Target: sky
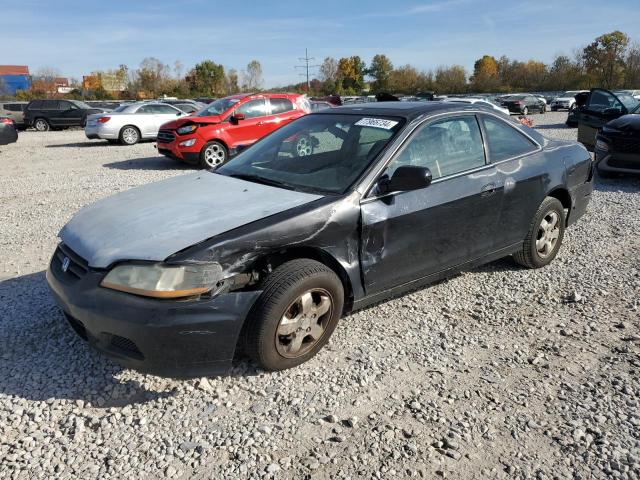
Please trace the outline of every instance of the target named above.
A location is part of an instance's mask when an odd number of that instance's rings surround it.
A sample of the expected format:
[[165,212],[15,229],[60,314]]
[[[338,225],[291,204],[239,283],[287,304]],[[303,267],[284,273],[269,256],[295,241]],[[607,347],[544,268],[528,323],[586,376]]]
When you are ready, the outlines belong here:
[[376,53],[385,53],[396,67],[409,63],[422,70],[434,69],[440,65],[462,64],[471,74],[474,61],[485,54],[524,60],[533,59],[550,62],[556,54],[571,54],[601,34],[618,29],[640,43],[640,8],[637,0],[537,0],[431,0],[303,1],[282,0],[278,1],[132,0],[55,0],[0,0],[0,64],[28,65],[32,74],[42,67],[56,67],[63,76],[79,78],[93,71],[117,68],[121,63],[135,69],[144,57],[155,57],[172,66],[179,59],[186,71],[201,60],[208,59],[240,71],[253,59],[261,61],[265,88],[302,82],[299,57],[304,57],[306,47],[317,65],[325,58],[359,55],[367,64]]

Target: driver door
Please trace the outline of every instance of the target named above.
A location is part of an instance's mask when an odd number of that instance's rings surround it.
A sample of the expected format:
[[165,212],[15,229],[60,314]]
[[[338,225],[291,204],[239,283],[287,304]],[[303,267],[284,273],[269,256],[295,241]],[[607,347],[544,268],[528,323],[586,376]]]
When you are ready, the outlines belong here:
[[59,118],[57,123],[61,126],[74,126],[82,124],[82,112],[77,106],[70,102],[64,100],[60,100],[58,104],[58,114]]
[[578,141],[591,150],[594,148],[596,134],[607,122],[627,113],[627,109],[615,94],[608,90],[600,89],[593,89],[585,105],[581,107],[578,116]]
[[260,98],[247,101],[239,106],[233,113],[243,113],[246,118],[238,121],[236,125],[232,123],[228,131],[233,140],[232,149],[239,145],[249,146],[267,134],[273,129],[267,121],[269,112],[269,107],[264,98]]
[[452,116],[426,124],[415,132],[391,161],[383,174],[391,177],[396,168],[402,165],[415,165],[429,168],[433,179],[431,185],[423,189],[379,195],[374,190],[361,203],[362,226],[361,265],[367,294],[378,293],[394,287],[468,262],[493,251],[502,194],[499,176],[495,167],[487,163],[480,128],[475,114]]

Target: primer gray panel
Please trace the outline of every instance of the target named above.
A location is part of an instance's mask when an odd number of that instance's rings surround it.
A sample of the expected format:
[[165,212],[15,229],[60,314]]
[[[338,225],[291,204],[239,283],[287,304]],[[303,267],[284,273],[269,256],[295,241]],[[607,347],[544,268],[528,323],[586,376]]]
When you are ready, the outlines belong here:
[[208,172],[201,171],[138,187],[101,200],[82,209],[64,226],[59,235],[62,241],[96,268],[106,268],[114,262],[122,260],[144,260],[161,261],[176,252],[211,237],[260,219],[321,198],[320,196],[263,185]]

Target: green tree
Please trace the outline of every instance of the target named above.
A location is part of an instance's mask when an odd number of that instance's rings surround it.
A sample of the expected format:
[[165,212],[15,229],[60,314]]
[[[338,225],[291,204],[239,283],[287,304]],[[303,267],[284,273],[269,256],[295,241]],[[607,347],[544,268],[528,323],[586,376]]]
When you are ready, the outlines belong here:
[[385,91],[389,91],[390,83],[390,77],[393,70],[393,65],[390,59],[385,54],[376,54],[373,58],[370,66],[367,71],[368,75],[374,79],[371,85],[371,92],[376,93]]
[[189,86],[192,95],[201,96],[223,95],[226,91],[226,87],[224,67],[210,60],[205,60],[195,65],[190,73],[189,78]]
[[618,87],[622,85],[624,81],[625,61],[625,52],[629,44],[629,37],[621,31],[615,31],[598,37],[590,44],[584,48],[583,55],[586,70],[594,84],[608,89]]

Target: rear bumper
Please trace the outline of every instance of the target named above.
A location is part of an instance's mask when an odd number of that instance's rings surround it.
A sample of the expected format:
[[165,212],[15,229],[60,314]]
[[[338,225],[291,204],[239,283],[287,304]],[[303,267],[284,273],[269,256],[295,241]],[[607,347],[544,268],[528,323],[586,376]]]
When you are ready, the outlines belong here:
[[92,139],[119,139],[119,130],[102,126],[87,125],[85,128],[85,134],[87,138]]
[[239,292],[229,292],[210,299],[179,301],[157,300],[123,293],[100,287],[99,284],[105,273],[101,271],[90,270],[79,279],[62,272],[55,254],[45,275],[54,298],[75,332],[92,346],[126,367],[157,375],[181,378],[225,373],[231,365],[239,335],[246,316],[261,291]]
[[18,138],[18,134],[16,129],[9,127],[10,128],[5,128],[0,131],[0,145],[5,145],[16,142]]

